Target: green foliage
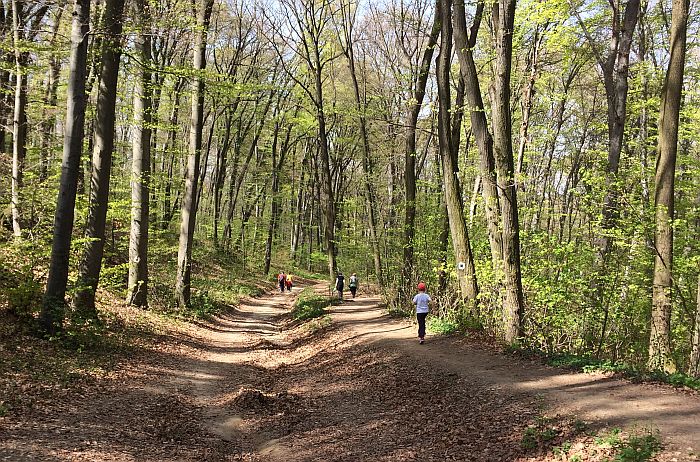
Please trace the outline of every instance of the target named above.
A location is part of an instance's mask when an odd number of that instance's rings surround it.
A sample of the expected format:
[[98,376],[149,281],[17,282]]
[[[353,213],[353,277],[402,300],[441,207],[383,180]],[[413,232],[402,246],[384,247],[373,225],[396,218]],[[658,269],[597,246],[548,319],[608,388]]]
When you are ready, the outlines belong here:
[[657,432],[653,433],[650,431],[641,435],[631,435],[628,439],[617,446],[618,453],[615,457],[615,462],[643,462],[651,459],[654,454],[662,448],[661,442]]
[[536,418],[536,423],[526,428],[521,439],[520,444],[522,448],[529,450],[533,449],[542,444],[546,444],[558,437],[560,435],[560,431],[557,427],[553,425],[554,420],[543,415],[541,415]]
[[634,433],[627,437],[623,437],[620,428],[614,428],[608,433],[598,436],[595,440],[599,446],[605,446],[610,447],[615,451],[614,459],[605,459],[609,462],[642,462],[650,460],[652,456],[663,447],[659,438],[658,431],[645,430],[640,434]]
[[7,300],[9,310],[19,318],[26,321],[34,318],[41,308],[43,293],[43,287],[39,282],[32,278],[22,279],[15,287],[10,287],[5,289]]
[[446,335],[454,333],[459,331],[460,327],[459,323],[453,319],[449,319],[440,317],[430,317],[427,322],[427,326],[430,331],[436,334]]
[[563,354],[548,356],[541,353],[535,353],[533,354],[545,356],[547,364],[557,367],[564,367],[579,370],[587,373],[602,372],[615,373],[634,380],[659,382],[669,384],[678,387],[685,387],[697,390],[700,390],[700,379],[681,373],[668,374],[661,371],[650,371],[621,362],[615,362],[604,359],[602,360],[586,356],[580,356],[568,354]]
[[311,288],[305,288],[298,296],[291,314],[294,319],[298,321],[305,321],[311,319],[320,317],[326,314],[326,308],[332,303],[330,298],[316,294]]
[[218,314],[221,310],[221,306],[211,297],[207,291],[197,291],[191,295],[191,304],[187,311],[192,317],[203,319]]

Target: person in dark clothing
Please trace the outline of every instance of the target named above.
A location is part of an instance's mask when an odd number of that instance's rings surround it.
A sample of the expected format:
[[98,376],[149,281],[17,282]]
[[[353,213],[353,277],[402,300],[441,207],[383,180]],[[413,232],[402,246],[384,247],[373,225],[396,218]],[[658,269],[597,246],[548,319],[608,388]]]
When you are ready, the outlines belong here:
[[338,297],[339,301],[343,301],[344,279],[342,272],[338,271],[338,272],[335,284],[335,288],[338,292]]
[[280,292],[284,292],[286,285],[286,275],[284,272],[280,272],[278,276],[278,280],[280,291]]

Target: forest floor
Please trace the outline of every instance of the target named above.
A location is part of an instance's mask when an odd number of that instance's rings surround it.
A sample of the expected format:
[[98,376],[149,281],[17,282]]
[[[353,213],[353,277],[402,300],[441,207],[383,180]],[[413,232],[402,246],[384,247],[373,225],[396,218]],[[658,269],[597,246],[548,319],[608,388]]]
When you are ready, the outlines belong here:
[[[202,323],[181,323],[174,332],[163,332],[154,346],[134,350],[108,371],[87,379],[53,383],[16,375],[13,384],[4,387],[15,395],[0,400],[0,460],[27,461],[91,460],[140,461],[176,460],[317,461],[463,461],[644,460],[640,458],[614,459],[625,451],[641,454],[657,439],[664,445],[653,461],[697,460],[700,453],[700,396],[661,385],[637,384],[602,374],[573,373],[496,351],[486,342],[463,336],[428,336],[426,344],[418,345],[415,325],[388,316],[376,297],[362,296],[331,308],[329,316],[301,324],[291,322],[288,313],[300,288],[290,293],[273,293],[247,300],[224,315]],[[0,358],[9,358],[7,349],[20,347],[0,343]]]

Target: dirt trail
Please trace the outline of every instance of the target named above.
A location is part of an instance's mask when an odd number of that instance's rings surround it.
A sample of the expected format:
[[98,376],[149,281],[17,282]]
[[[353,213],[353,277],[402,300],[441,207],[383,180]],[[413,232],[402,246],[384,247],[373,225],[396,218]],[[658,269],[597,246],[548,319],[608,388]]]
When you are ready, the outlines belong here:
[[[594,438],[573,433],[566,419],[555,420],[554,438],[525,448],[522,436],[546,415],[578,416],[592,432],[614,426],[629,429],[636,426],[658,428],[666,447],[656,461],[698,460],[695,452],[700,446],[700,398],[662,386],[638,385],[600,375],[567,373],[519,358],[499,355],[461,337],[429,337],[425,346],[417,343],[415,325],[389,318],[379,306],[379,298],[362,297],[331,308],[331,324],[315,321],[302,325],[290,325],[286,315],[300,289],[291,293],[273,293],[245,302],[225,316],[189,327],[152,351],[128,361],[112,377],[74,389],[62,389],[17,416],[0,419],[0,460],[25,461],[102,460],[125,461],[387,461],[533,461],[575,460],[578,449],[594,444],[597,454],[588,453],[578,460],[600,461],[611,454],[597,448]],[[552,447],[565,445],[574,442],[567,458],[553,455]]]
[[587,374],[569,372],[482,349],[456,338],[433,338],[422,346],[415,341],[415,328],[393,320],[378,308],[379,299],[364,299],[334,309],[334,320],[352,331],[356,337],[365,337],[365,342],[370,341],[400,349],[406,354],[421,358],[436,369],[446,369],[479,381],[483,384],[495,387],[502,392],[525,399],[535,397],[543,397],[548,411],[577,417],[600,426],[630,428],[634,427],[658,429],[666,447],[665,455],[682,458],[690,454],[689,460],[697,460],[691,455],[700,452],[700,397],[679,391],[667,386],[650,384],[637,384],[614,378],[602,373]]
[[[349,460],[410,460],[420,454],[420,448],[401,448],[388,454],[374,448],[371,457],[356,448],[338,447],[333,438],[354,438],[353,419],[360,419],[366,423],[366,415],[373,415],[381,422],[376,408],[363,409],[357,394],[367,392],[354,385],[358,378],[347,380],[342,370],[336,382],[326,376],[336,362],[353,361],[353,356],[370,349],[378,364],[390,363],[398,358],[408,361],[408,367],[420,368],[430,376],[456,377],[468,386],[462,394],[479,389],[494,396],[492,407],[505,402],[504,411],[514,402],[527,403],[528,409],[519,409],[529,419],[543,409],[549,414],[571,415],[588,422],[595,428],[659,428],[666,448],[659,460],[695,460],[695,448],[700,448],[700,399],[664,386],[634,384],[599,374],[570,373],[517,358],[504,356],[478,347],[460,338],[432,338],[424,345],[419,345],[415,337],[415,326],[389,318],[380,307],[378,298],[364,297],[333,307],[331,314],[335,328],[319,342],[304,342],[290,333],[280,331],[276,320],[291,304],[290,294],[277,293],[241,306],[237,317],[222,321],[221,329],[212,330],[210,336],[212,347],[194,373],[195,395],[206,410],[207,426],[223,439],[243,441],[242,457],[266,460],[325,460],[347,456]],[[285,397],[296,397],[296,405],[311,412],[301,413],[276,409],[267,423],[260,420],[260,411],[274,401],[281,391]],[[324,393],[333,394],[335,388],[352,388],[351,399],[320,398]],[[231,409],[230,404],[245,402],[252,391],[254,415],[246,415],[245,406]],[[306,419],[317,419],[330,433],[319,438],[319,429],[308,429]],[[510,460],[526,457],[516,452],[492,455],[493,460]],[[258,377],[240,375],[241,366],[257,368]],[[488,446],[485,453],[467,456],[462,460],[489,460]],[[494,422],[477,421],[477,425],[489,426],[498,422],[499,409],[493,409]],[[306,445],[314,445],[315,452],[304,452]],[[378,436],[388,431],[375,429],[371,434]],[[390,414],[395,410],[388,408],[378,412]],[[391,376],[390,368],[378,372]],[[397,389],[404,390],[407,383],[399,383]],[[321,404],[333,409],[313,409]],[[386,426],[404,425],[400,420]],[[324,444],[329,450],[324,457]]]

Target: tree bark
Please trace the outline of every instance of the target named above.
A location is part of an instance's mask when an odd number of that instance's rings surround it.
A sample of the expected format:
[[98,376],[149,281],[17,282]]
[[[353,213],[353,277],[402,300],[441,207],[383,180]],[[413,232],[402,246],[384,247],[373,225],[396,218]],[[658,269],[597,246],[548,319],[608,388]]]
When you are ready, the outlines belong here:
[[698,275],[697,293],[696,300],[696,310],[692,335],[692,341],[690,357],[688,369],[688,375],[696,378],[700,377],[700,275]]
[[[54,135],[56,123],[57,90],[59,81],[61,65],[61,61],[60,57],[53,53],[50,58],[44,97],[43,101],[44,105],[42,116],[42,120],[39,169],[39,178],[40,182],[45,181],[48,175],[49,164],[53,157],[50,153],[52,152],[51,144],[51,140]],[[51,35],[50,46],[54,50],[56,39],[58,35],[63,8],[57,8],[55,14]]]
[[670,340],[670,321],[672,309],[672,287],[674,196],[675,170],[678,141],[679,117],[683,84],[689,0],[674,0],[672,8],[672,20],[670,42],[670,57],[664,85],[660,113],[655,182],[655,218],[656,222],[653,291],[648,367],[652,370],[661,370],[672,374],[676,369],[671,353]]
[[458,263],[457,274],[461,295],[467,300],[472,310],[476,311],[478,290],[474,264],[467,227],[465,221],[456,163],[454,157],[454,148],[452,139],[450,109],[451,104],[450,93],[450,62],[452,47],[452,0],[440,0],[438,11],[441,28],[440,39],[440,52],[437,58],[437,80],[439,105],[438,120],[439,143],[443,169],[443,181],[445,198],[455,259]]
[[84,130],[86,98],[85,92],[88,37],[90,13],[90,0],[74,0],[71,40],[70,70],[67,94],[67,106],[61,175],[60,184],[55,215],[51,259],[48,280],[40,317],[41,328],[49,335],[53,334],[61,327],[64,315],[65,297],[68,275],[75,202]]
[[23,225],[20,210],[20,191],[23,186],[24,163],[26,158],[27,126],[26,108],[27,100],[27,76],[25,67],[28,56],[26,52],[21,51],[22,29],[23,2],[19,0],[13,0],[12,4],[14,55],[15,53],[15,81],[13,127],[13,148],[11,198],[12,225],[15,238],[21,238]]
[[470,111],[471,126],[480,156],[480,163],[479,168],[482,181],[482,193],[484,200],[486,218],[493,266],[500,275],[503,258],[502,239],[500,228],[499,194],[496,182],[495,161],[493,151],[493,141],[489,130],[477,72],[472,51],[475,45],[484,9],[484,2],[478,2],[469,36],[467,30],[464,0],[455,0],[453,17],[455,45],[460,65],[460,71],[465,84],[465,95]]
[[175,204],[171,204],[172,189],[173,183],[173,174],[175,161],[179,113],[180,106],[179,102],[180,98],[180,94],[185,82],[184,78],[179,78],[174,85],[172,103],[173,104],[169,118],[169,126],[168,135],[162,150],[165,162],[168,153],[170,154],[167,166],[167,175],[162,206],[162,219],[160,228],[164,230],[168,229],[174,214],[177,207],[177,198]]
[[91,185],[90,190],[88,219],[85,232],[86,241],[79,265],[78,286],[73,303],[77,319],[97,319],[95,304],[95,292],[97,288],[101,269],[104,246],[106,218],[108,205],[111,170],[114,145],[115,107],[117,95],[117,83],[121,52],[122,19],[124,0],[107,0],[105,7],[104,27],[105,33],[101,43],[101,67],[96,109],[94,150],[92,154]]
[[494,25],[496,53],[494,82],[491,88],[492,111],[494,136],[494,146],[498,186],[502,193],[500,197],[500,208],[502,220],[503,270],[505,286],[504,309],[505,342],[514,344],[522,334],[522,324],[524,313],[524,304],[521,277],[519,227],[517,200],[517,191],[514,174],[512,139],[512,125],[510,105],[510,83],[512,60],[512,43],[516,0],[500,0],[493,3],[492,20]]
[[151,72],[151,41],[148,21],[150,17],[146,0],[135,0],[135,7],[139,30],[135,42],[136,52],[140,59],[140,73],[134,81],[134,130],[132,146],[131,192],[132,196],[130,239],[129,244],[129,266],[127,303],[135,306],[146,307],[148,303],[148,238],[150,199],[151,129],[152,107]]
[[191,294],[191,281],[192,249],[196,218],[196,203],[197,199],[199,167],[202,143],[204,109],[204,79],[202,74],[206,66],[206,55],[207,33],[213,6],[213,0],[201,0],[197,5],[197,30],[195,37],[193,64],[195,75],[192,80],[191,110],[188,163],[185,184],[185,191],[181,206],[181,222],[179,238],[178,259],[175,293],[176,302],[182,307],[189,307]]

